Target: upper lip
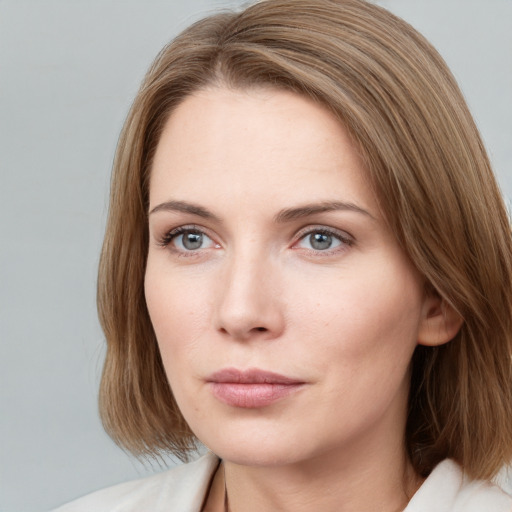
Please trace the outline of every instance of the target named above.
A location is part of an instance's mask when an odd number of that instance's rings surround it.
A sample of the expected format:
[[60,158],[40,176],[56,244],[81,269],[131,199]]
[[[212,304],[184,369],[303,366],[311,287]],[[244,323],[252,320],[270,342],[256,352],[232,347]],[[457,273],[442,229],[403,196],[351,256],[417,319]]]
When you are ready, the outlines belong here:
[[234,368],[226,368],[213,373],[207,379],[208,382],[223,383],[254,384],[281,384],[286,385],[303,383],[303,381],[272,372],[255,368],[251,368],[246,370],[241,370]]

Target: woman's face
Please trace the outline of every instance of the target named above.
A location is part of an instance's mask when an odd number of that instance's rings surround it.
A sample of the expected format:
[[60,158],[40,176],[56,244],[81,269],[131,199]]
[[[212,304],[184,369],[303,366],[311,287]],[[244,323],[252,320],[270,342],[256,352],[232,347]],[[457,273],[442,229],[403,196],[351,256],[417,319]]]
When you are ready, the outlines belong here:
[[240,91],[214,87],[189,96],[169,118],[155,154],[150,185],[150,240],[145,285],[147,303],[169,382],[182,413],[197,437],[223,458],[241,464],[264,465],[293,463],[332,453],[346,454],[402,446],[409,381],[409,363],[417,342],[419,327],[428,315],[423,282],[395,241],[381,214],[360,159],[343,126],[323,107],[290,92],[266,89]]

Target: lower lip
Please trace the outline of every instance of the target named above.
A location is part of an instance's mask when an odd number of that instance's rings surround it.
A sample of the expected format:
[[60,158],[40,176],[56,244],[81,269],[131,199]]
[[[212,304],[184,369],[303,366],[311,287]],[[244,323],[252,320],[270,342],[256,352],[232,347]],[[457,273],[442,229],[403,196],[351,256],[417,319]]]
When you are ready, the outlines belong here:
[[267,406],[280,400],[299,390],[304,385],[301,383],[283,384],[277,383],[256,383],[252,384],[242,383],[226,383],[212,382],[210,383],[213,394],[217,399],[226,404],[234,407],[243,408],[259,408]]

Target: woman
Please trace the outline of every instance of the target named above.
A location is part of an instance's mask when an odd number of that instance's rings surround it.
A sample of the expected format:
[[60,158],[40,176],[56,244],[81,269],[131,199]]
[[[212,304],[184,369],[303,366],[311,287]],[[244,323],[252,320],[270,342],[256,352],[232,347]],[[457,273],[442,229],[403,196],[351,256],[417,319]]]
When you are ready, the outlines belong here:
[[266,0],[235,14],[214,15],[190,27],[159,54],[140,89],[122,133],[114,168],[109,219],[99,273],[99,313],[109,346],[99,400],[105,428],[119,444],[142,456],[169,450],[186,460],[200,441],[211,450],[202,459],[154,477],[114,487],[79,500],[61,510],[105,510],[250,511],[255,510],[512,511],[512,498],[489,482],[512,457],[512,279],[511,238],[507,216],[476,128],[454,80],[439,55],[415,30],[389,12],[360,0]]

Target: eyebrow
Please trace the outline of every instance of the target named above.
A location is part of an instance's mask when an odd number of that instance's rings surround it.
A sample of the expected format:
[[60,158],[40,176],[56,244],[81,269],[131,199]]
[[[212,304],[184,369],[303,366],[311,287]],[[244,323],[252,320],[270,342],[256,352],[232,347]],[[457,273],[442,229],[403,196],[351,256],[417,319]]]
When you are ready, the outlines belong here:
[[[353,203],[347,202],[329,201],[319,203],[307,204],[302,206],[291,208],[287,208],[282,210],[274,216],[274,222],[279,223],[284,223],[321,213],[335,211],[350,211],[365,215],[373,219],[375,218],[366,210]],[[161,211],[189,213],[209,220],[220,221],[220,218],[207,209],[199,205],[183,201],[170,200],[154,207],[149,213],[149,215]]]
[[365,215],[373,219],[375,218],[366,210],[353,203],[348,202],[330,201],[312,204],[307,204],[299,207],[286,209],[279,212],[274,218],[275,222],[280,223],[287,222],[310,216],[316,214],[334,211],[350,211]]
[[160,204],[154,207],[149,213],[149,215],[161,211],[176,212],[180,212],[192,214],[198,216],[202,218],[219,221],[220,219],[215,215],[204,207],[191,203],[180,201],[171,200]]

